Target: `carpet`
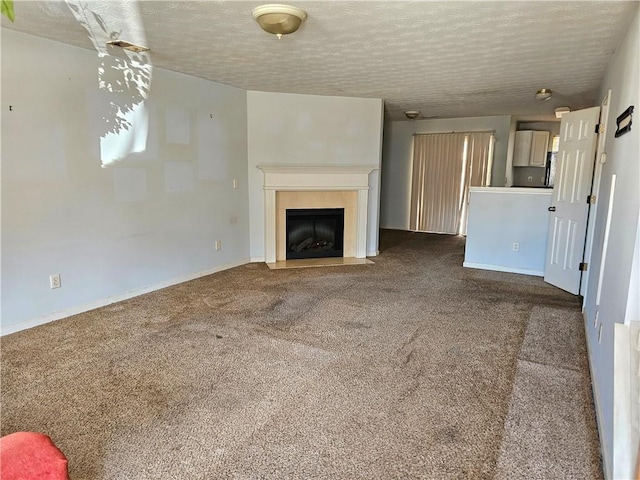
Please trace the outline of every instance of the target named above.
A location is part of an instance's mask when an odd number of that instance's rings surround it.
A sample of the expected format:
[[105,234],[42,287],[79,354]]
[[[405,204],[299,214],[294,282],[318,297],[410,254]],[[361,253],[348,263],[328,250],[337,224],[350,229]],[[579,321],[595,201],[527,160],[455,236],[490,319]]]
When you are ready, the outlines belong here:
[[[554,309],[554,321],[539,328],[544,341],[556,342],[552,330],[579,311],[578,299],[534,277],[462,268],[465,238],[383,230],[375,265],[317,268],[271,271],[263,263],[242,266],[2,338],[1,432],[29,430],[47,433],[67,456],[71,479],[349,478],[388,479],[492,478],[508,469],[503,443],[520,441],[504,433],[513,395],[524,391],[516,382],[517,372],[532,355],[523,342],[530,319],[542,307]],[[561,426],[572,429],[572,421],[590,427],[567,446],[574,464],[591,464],[597,452],[593,406],[576,391],[568,406],[579,405],[581,411]],[[569,364],[570,372],[588,377],[585,361],[558,355],[552,363]],[[565,409],[567,401],[552,395],[535,401],[555,402]],[[563,459],[564,478],[576,470]],[[539,375],[542,385],[551,381],[543,370]]]
[[[519,357],[512,396],[505,426],[505,433],[498,462],[496,479],[526,479],[530,478],[554,480],[560,478],[602,478],[602,467],[595,436],[596,427],[586,351],[586,343],[582,315],[577,311],[571,314],[565,310],[536,305],[532,310]],[[592,441],[583,441],[592,437]]]

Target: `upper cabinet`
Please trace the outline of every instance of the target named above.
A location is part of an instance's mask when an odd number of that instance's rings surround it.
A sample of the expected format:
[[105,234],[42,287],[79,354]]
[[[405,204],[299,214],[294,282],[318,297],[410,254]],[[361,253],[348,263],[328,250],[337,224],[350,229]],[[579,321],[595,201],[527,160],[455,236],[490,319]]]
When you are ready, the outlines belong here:
[[516,132],[513,162],[513,166],[530,167],[545,167],[550,134],[546,131],[521,130]]

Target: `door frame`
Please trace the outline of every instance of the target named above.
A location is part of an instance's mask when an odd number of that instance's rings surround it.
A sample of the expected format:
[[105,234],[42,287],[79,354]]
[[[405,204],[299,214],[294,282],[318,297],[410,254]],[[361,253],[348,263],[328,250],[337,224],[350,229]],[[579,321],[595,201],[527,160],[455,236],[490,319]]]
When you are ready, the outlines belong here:
[[[601,106],[598,135],[590,195],[596,198],[595,203],[591,203],[588,210],[585,243],[582,262],[591,263],[597,210],[597,202],[600,201],[599,195],[603,164],[606,162],[605,146],[606,138],[606,132],[612,91],[608,90],[601,103]],[[582,298],[582,307],[584,310],[585,304],[585,299],[590,277],[591,265],[588,265],[586,273],[582,272],[580,281],[579,294]]]

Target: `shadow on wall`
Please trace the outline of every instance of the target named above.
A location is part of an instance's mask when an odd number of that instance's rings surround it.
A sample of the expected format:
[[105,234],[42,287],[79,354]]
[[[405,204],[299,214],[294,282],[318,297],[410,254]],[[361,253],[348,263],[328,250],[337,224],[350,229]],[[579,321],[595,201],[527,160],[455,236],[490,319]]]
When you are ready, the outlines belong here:
[[76,19],[87,31],[96,51],[100,62],[98,68],[98,94],[92,104],[91,116],[102,120],[95,123],[95,131],[100,137],[100,158],[103,167],[125,159],[130,154],[143,152],[146,148],[148,132],[148,112],[145,103],[149,96],[152,76],[152,65],[149,53],[128,51],[116,46],[108,45],[108,41],[118,39],[124,30],[138,42],[146,43],[136,3],[107,2],[107,10],[98,12],[82,1],[66,0],[66,3]]

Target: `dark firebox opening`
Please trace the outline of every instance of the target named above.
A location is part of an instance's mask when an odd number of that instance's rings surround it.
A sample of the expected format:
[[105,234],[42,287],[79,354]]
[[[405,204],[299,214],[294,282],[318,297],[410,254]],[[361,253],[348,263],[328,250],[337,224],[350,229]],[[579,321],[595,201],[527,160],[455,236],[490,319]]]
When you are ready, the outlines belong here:
[[334,209],[286,209],[287,259],[343,257],[344,222],[344,209],[339,207]]

